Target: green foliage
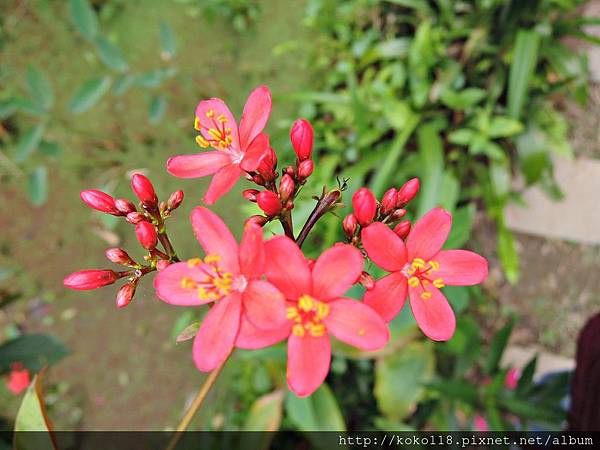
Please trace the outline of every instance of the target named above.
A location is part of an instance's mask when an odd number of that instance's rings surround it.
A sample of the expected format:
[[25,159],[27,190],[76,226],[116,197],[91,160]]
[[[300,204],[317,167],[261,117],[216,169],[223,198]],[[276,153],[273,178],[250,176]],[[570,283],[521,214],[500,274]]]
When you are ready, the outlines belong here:
[[59,339],[53,336],[44,334],[28,334],[7,341],[0,345],[0,374],[10,371],[12,363],[20,363],[29,370],[34,372],[38,372],[47,365],[55,364],[67,355],[69,351]]
[[285,411],[289,418],[300,431],[325,431],[330,430],[345,431],[346,427],[341,413],[336,400],[327,384],[324,383],[316,392],[309,397],[304,398],[300,398],[289,391],[285,401]]

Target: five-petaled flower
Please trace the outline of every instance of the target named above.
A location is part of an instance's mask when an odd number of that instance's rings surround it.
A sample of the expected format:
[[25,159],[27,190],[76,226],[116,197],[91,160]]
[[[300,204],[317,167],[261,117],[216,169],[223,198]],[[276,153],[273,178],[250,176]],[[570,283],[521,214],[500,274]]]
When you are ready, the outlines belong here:
[[241,316],[258,330],[279,326],[287,322],[284,297],[271,283],[260,279],[264,274],[265,252],[261,227],[251,223],[246,225],[241,242],[239,246],[223,221],[214,213],[203,207],[197,207],[192,211],[191,220],[195,235],[206,254],[204,260],[197,258],[169,265],[155,277],[154,286],[159,298],[172,305],[191,306],[215,302],[202,323],[193,343],[193,360],[200,371],[210,371],[219,366],[229,355],[234,346],[240,328]]
[[363,269],[363,257],[356,248],[345,244],[338,244],[327,250],[311,265],[296,243],[286,236],[275,236],[265,243],[266,260],[265,271],[267,278],[287,299],[287,323],[269,330],[259,330],[247,321],[243,323],[235,346],[248,349],[255,349],[271,345],[288,337],[288,347],[287,379],[289,388],[300,397],[311,395],[322,384],[329,370],[331,355],[330,333],[340,340],[360,349],[369,351],[381,349],[388,341],[390,336],[388,326],[375,311],[358,301],[342,297],[359,278]]
[[223,100],[217,98],[201,101],[196,108],[195,117],[195,129],[201,133],[195,139],[202,148],[212,147],[216,150],[192,155],[181,155],[170,158],[167,163],[167,169],[172,175],[182,178],[197,178],[215,174],[203,199],[208,204],[214,204],[219,198],[230,190],[244,172],[251,172],[257,169],[262,157],[269,148],[269,137],[262,132],[265,127],[271,111],[271,95],[267,86],[259,86],[250,94],[244,107],[243,114],[238,127],[233,115]]
[[472,285],[480,283],[487,277],[488,265],[486,259],[474,252],[463,250],[441,250],[449,234],[452,220],[451,214],[442,209],[436,208],[429,212],[416,223],[407,238],[406,243],[395,233],[382,223],[378,222],[372,224],[362,230],[362,241],[369,258],[380,267],[391,273],[377,281],[375,288],[365,293],[364,303],[376,310],[388,323],[398,314],[404,305],[408,291],[411,310],[420,329],[430,338],[437,341],[450,340],[455,330],[455,314],[440,289],[446,285]]

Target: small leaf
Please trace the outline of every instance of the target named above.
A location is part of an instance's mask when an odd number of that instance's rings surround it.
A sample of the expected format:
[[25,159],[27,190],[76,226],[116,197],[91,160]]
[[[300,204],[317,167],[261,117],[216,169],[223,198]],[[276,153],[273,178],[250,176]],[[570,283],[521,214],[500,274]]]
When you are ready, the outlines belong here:
[[452,249],[461,247],[469,239],[476,211],[475,203],[471,203],[466,206],[457,209],[453,216],[452,227],[444,248]]
[[17,110],[32,116],[38,117],[44,115],[46,112],[40,105],[27,98],[20,97],[16,97],[12,99],[14,108]]
[[16,146],[15,157],[15,162],[21,163],[27,159],[38,147],[44,134],[45,126],[42,124],[38,124],[28,129],[19,139]]
[[448,89],[445,90],[441,93],[440,98],[441,102],[452,109],[463,110],[473,106],[477,104],[486,97],[487,93],[485,90],[477,88],[468,88],[458,92]]
[[14,98],[9,98],[9,99],[1,101],[0,102],[0,119],[4,119],[11,116],[12,115],[17,111],[18,107],[16,102]]
[[110,87],[112,81],[110,77],[99,77],[87,80],[81,85],[69,102],[69,110],[76,115],[84,112],[96,104],[106,93]]
[[175,56],[176,52],[176,43],[174,33],[172,29],[168,23],[161,21],[159,26],[160,28],[160,41],[161,45],[162,55],[165,60],[169,60]]
[[523,130],[523,125],[519,121],[505,117],[500,116],[492,118],[488,132],[489,137],[493,138],[497,138],[513,136],[522,132]]
[[474,139],[475,133],[474,131],[466,128],[462,128],[464,129],[459,129],[452,132],[448,135],[448,140],[452,143],[458,145],[467,145],[471,144],[472,140]]
[[503,223],[500,223],[498,227],[498,238],[497,249],[501,264],[509,283],[514,284],[518,281],[520,274],[519,263],[519,259],[513,234],[507,229]]
[[57,142],[53,142],[42,140],[39,145],[38,150],[41,153],[47,156],[56,157],[62,153],[62,147]]
[[12,363],[19,362],[30,371],[37,372],[47,365],[51,365],[59,361],[66,356],[69,352],[63,343],[57,338],[53,336],[45,334],[29,334],[4,342],[0,347],[0,373],[4,373],[9,371]]
[[176,343],[178,344],[186,341],[191,339],[195,337],[201,325],[200,320],[189,325],[185,328],[179,334],[176,338]]
[[419,204],[417,216],[420,217],[432,208],[439,205],[443,178],[444,178],[444,165],[443,144],[439,134],[438,128],[432,123],[428,123],[417,129],[417,140],[420,163],[421,187],[419,195]]
[[[273,432],[279,430],[282,418],[284,394],[282,390],[278,390],[259,398],[253,403],[247,416],[242,431],[252,431]],[[247,447],[255,449],[258,447],[252,446]],[[258,448],[262,448],[260,445]]]
[[167,101],[164,95],[159,95],[157,96],[153,96],[150,101],[148,114],[150,123],[156,124],[162,119],[165,113],[167,105]]
[[118,76],[115,81],[113,85],[112,91],[113,95],[120,96],[122,95],[132,86],[136,79],[136,77],[130,74],[123,74],[125,75]]
[[311,431],[345,431],[346,427],[336,400],[327,384],[323,383],[315,393],[308,397],[300,398],[291,392],[288,393],[285,403],[285,407],[286,413],[289,418],[300,431],[310,432]]
[[40,206],[46,202],[47,198],[48,189],[47,170],[45,166],[38,166],[29,176],[27,182],[27,191],[31,201],[36,206]]
[[44,73],[34,66],[30,65],[27,69],[26,77],[28,89],[34,102],[38,103],[44,110],[48,110],[54,105],[54,94],[52,86],[50,82]]
[[499,368],[499,364],[513,329],[514,322],[510,319],[509,323],[494,335],[487,357],[484,369],[485,373],[489,375],[495,374]]
[[121,50],[118,46],[105,37],[101,35],[94,38],[94,43],[99,56],[103,63],[109,68],[121,73],[127,71],[129,67]]
[[99,29],[97,15],[87,0],[70,0],[70,11],[71,19],[77,29],[82,35],[84,37],[90,41],[94,39],[97,34]]

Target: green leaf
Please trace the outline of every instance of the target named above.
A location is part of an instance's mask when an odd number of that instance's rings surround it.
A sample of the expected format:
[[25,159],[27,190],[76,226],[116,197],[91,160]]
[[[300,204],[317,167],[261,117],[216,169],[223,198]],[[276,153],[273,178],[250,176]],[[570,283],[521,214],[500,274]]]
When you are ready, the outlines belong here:
[[495,160],[490,163],[490,173],[491,185],[494,193],[497,198],[505,198],[510,193],[511,187],[511,176],[509,162],[506,160],[501,161]]
[[388,419],[400,421],[411,413],[425,392],[424,385],[430,382],[433,376],[435,363],[432,346],[428,342],[420,341],[411,343],[403,347],[401,351],[379,359],[376,364],[374,393],[379,409]]
[[19,137],[16,145],[15,158],[15,162],[20,163],[24,162],[38,147],[42,139],[46,127],[42,124],[37,124],[29,129]]
[[475,406],[478,401],[478,394],[476,386],[466,381],[444,379],[427,384],[428,389],[437,393],[446,400],[457,400],[467,404]]
[[509,76],[507,110],[508,116],[514,119],[520,119],[523,107],[525,104],[531,81],[534,70],[537,64],[540,39],[540,34],[533,30],[520,30],[517,34]]
[[128,74],[121,75],[117,77],[113,86],[112,91],[113,95],[120,96],[126,93],[126,92],[134,83],[136,79],[134,75],[127,73]]
[[54,94],[52,86],[50,82],[44,73],[34,66],[30,65],[27,69],[26,76],[28,89],[33,101],[37,103],[45,110],[49,110],[54,104]]
[[112,81],[110,77],[99,77],[87,80],[81,85],[69,102],[69,109],[72,113],[77,114],[83,113],[96,104],[106,93],[110,87]]
[[517,120],[505,117],[498,116],[491,119],[490,126],[488,132],[489,137],[493,138],[497,138],[513,136],[522,132],[523,130],[523,125]]
[[176,337],[176,343],[178,344],[188,340],[192,339],[196,336],[201,325],[201,321],[197,321],[185,327]]
[[477,88],[468,88],[458,92],[446,88],[440,95],[440,99],[443,104],[453,109],[459,110],[463,110],[476,105],[486,97],[487,93],[485,90]]
[[82,36],[91,41],[96,37],[99,28],[98,24],[98,20],[95,12],[87,0],[70,0],[70,13],[71,19],[77,29],[82,35]]
[[421,186],[419,194],[419,203],[417,216],[421,217],[428,211],[439,204],[444,170],[444,162],[443,147],[437,126],[432,123],[428,123],[417,129],[417,141],[420,163],[420,171]]
[[12,363],[19,362],[26,368],[31,371],[36,372],[40,371],[44,366],[54,364],[59,361],[69,353],[68,349],[64,345],[59,339],[53,336],[45,334],[29,334],[4,342],[0,347],[0,373],[4,373],[9,371]]
[[503,223],[500,223],[498,227],[498,240],[497,249],[501,264],[509,283],[514,284],[518,281],[520,272],[519,265],[519,259],[513,234],[505,227]]
[[160,41],[162,53],[163,58],[168,60],[172,58],[176,55],[176,43],[174,33],[172,29],[168,23],[161,21],[159,26],[160,28]]
[[20,97],[16,97],[12,99],[12,106],[18,110],[32,116],[38,117],[43,116],[46,112],[40,105],[27,98]]
[[307,432],[314,431],[345,431],[346,427],[343,418],[336,400],[327,384],[323,383],[315,393],[308,397],[300,398],[291,392],[289,392],[286,398],[285,405],[286,414],[294,425],[301,431]]
[[38,147],[38,152],[47,156],[55,157],[61,154],[63,149],[62,149],[61,145],[56,142],[52,142],[44,140],[42,140]]
[[457,145],[463,145],[465,146],[471,144],[476,134],[473,130],[464,128],[453,131],[448,136],[449,143],[450,142]]
[[499,364],[513,329],[514,322],[511,319],[502,329],[495,334],[492,340],[485,364],[484,370],[487,375],[494,375],[499,369]]
[[0,119],[4,119],[9,117],[15,113],[18,109],[17,103],[14,98],[9,98],[9,99],[1,101],[0,102]]
[[[280,389],[259,398],[253,403],[249,411],[242,429],[242,431],[252,431],[273,432],[279,430],[283,413],[283,408],[284,392]],[[254,446],[247,446],[254,449],[266,447],[262,446]]]
[[34,171],[29,174],[27,182],[27,192],[34,206],[41,206],[46,202],[48,189],[47,170],[45,166],[38,166]]
[[150,124],[151,123],[155,124],[161,121],[165,113],[167,105],[167,101],[165,96],[161,95],[156,95],[158,96],[153,96],[150,100],[149,108],[148,112]]
[[476,207],[474,203],[471,203],[466,206],[457,209],[453,216],[452,227],[448,238],[444,246],[446,249],[459,248],[469,239],[476,211]]
[[533,379],[537,365],[538,357],[537,355],[530,360],[522,371],[520,376],[518,380],[516,391],[516,395],[521,396],[525,395],[533,385]]
[[98,35],[94,40],[94,44],[100,58],[105,65],[109,68],[122,73],[127,71],[129,67],[121,50],[118,46],[102,35]]

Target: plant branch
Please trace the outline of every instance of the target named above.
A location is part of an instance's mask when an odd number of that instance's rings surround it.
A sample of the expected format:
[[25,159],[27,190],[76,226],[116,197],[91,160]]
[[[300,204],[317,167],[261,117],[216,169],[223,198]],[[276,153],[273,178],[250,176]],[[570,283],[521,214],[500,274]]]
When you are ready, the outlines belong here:
[[284,232],[286,236],[293,240],[295,239],[294,236],[292,218],[291,212],[290,210],[286,210],[280,215],[279,219],[282,225]]
[[341,189],[335,189],[323,195],[318,201],[299,234],[296,243],[301,248],[305,240],[312,229],[321,217],[331,210],[334,205],[339,201],[341,194]]

